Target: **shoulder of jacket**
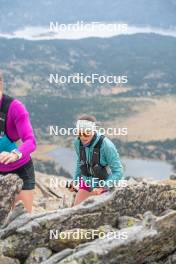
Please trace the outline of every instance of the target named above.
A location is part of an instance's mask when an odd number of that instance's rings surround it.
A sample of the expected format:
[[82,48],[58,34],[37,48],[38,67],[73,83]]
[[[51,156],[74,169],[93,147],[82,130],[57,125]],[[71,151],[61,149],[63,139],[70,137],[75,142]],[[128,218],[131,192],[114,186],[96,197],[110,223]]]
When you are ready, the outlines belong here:
[[105,135],[104,141],[103,139],[102,147],[109,147],[114,148],[115,146],[113,142],[107,137]]

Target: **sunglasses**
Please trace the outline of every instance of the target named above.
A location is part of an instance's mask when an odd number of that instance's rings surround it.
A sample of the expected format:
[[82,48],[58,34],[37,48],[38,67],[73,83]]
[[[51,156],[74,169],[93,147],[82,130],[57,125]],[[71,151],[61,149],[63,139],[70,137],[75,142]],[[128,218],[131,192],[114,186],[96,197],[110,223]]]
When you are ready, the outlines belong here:
[[79,135],[79,137],[90,137],[91,133],[85,133],[81,132],[77,135]]

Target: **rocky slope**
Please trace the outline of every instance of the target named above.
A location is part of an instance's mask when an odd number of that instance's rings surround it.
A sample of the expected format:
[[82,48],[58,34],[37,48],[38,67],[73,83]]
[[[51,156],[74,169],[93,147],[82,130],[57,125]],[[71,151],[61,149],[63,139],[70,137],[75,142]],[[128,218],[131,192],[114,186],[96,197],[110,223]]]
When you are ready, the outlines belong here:
[[[28,264],[41,263],[45,264],[60,263],[79,264],[106,263],[141,264],[148,263],[168,264],[176,262],[176,186],[168,184],[158,184],[132,181],[130,179],[126,187],[118,187],[108,193],[90,198],[78,206],[54,210],[50,212],[46,211],[30,214],[26,213],[20,202],[11,217],[11,219],[7,218],[7,211],[5,208],[4,203],[8,204],[8,209],[12,202],[1,194],[1,211],[4,216],[0,221],[4,223],[0,230],[0,263],[21,263]],[[14,190],[19,191],[19,180],[16,176],[13,183]],[[6,181],[5,177],[1,186],[1,192]],[[62,207],[69,206],[65,203]],[[45,185],[45,191],[49,192]],[[7,188],[11,188],[9,184]]]

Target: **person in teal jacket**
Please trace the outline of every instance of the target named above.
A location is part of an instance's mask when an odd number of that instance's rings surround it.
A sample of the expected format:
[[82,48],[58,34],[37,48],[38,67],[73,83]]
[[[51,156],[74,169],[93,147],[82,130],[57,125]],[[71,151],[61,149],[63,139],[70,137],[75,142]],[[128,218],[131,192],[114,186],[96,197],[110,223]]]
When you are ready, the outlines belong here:
[[16,149],[17,147],[15,143],[10,141],[10,139],[6,136],[2,136],[4,137],[0,137],[0,153],[3,152],[10,152]]
[[[78,204],[89,197],[89,196],[101,194],[109,189],[109,187],[113,187],[113,183],[117,182],[123,179],[123,167],[119,157],[119,154],[115,146],[111,140],[106,137],[102,137],[102,135],[96,131],[96,120],[94,116],[86,115],[84,114],[78,118],[77,125],[78,136],[74,142],[74,146],[77,156],[77,160],[75,173],[73,177],[73,181],[70,187],[70,192],[75,190],[75,185],[79,184],[79,189],[76,195],[75,202],[74,206]],[[99,151],[95,151],[95,147],[101,140],[101,144],[99,148]],[[98,155],[98,161],[94,162],[95,156],[93,155]],[[89,131],[87,135],[85,131]],[[81,143],[82,148],[79,147]],[[96,164],[94,167],[92,163]],[[99,154],[96,153],[99,152]]]

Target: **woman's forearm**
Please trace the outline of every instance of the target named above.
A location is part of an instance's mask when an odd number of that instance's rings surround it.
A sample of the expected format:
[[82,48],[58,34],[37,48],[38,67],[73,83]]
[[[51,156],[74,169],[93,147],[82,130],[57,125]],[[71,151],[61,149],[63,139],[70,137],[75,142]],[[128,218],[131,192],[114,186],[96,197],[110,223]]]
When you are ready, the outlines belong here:
[[20,138],[23,143],[18,147],[18,149],[22,154],[23,156],[30,155],[36,148],[36,142],[33,130],[30,122],[29,115],[27,112],[23,114],[22,114],[16,121],[15,125],[18,132],[18,134]]

